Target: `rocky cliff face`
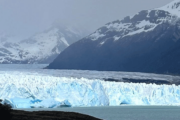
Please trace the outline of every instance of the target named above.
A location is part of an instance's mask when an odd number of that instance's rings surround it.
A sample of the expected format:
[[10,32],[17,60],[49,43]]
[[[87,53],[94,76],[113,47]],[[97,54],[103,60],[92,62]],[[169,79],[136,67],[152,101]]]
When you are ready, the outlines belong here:
[[71,45],[56,58],[47,68],[54,69],[72,69],[95,70],[102,70],[109,71],[107,70],[118,71],[129,71],[144,72],[167,73],[180,73],[180,18],[179,20],[180,14],[179,10],[180,8],[180,0],[176,0],[163,7],[151,10],[144,10],[132,16],[125,17],[123,20],[119,20],[111,22],[107,24],[100,28],[90,35]]

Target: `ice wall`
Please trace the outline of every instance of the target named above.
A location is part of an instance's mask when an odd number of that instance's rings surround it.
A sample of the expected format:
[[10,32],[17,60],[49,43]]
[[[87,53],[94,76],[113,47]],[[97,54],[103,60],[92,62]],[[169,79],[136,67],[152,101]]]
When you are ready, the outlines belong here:
[[117,106],[122,104],[137,105],[180,105],[180,86],[170,85],[141,84],[128,83],[112,82],[107,82],[96,79],[90,80],[92,79],[80,78],[63,77],[47,76],[26,74],[22,73],[16,74],[0,74],[0,99],[3,99],[3,102],[9,103],[15,108],[29,108],[36,107],[53,108],[65,105],[66,106]]

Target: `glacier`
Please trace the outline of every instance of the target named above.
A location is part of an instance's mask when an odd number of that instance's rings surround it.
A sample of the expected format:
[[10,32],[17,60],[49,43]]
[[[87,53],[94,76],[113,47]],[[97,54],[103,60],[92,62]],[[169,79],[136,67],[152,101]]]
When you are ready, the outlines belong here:
[[[0,99],[2,99],[4,103],[10,104],[14,108],[56,108],[64,106],[69,107],[99,106],[117,106],[126,104],[127,105],[180,105],[180,86],[172,85],[162,85],[139,83],[127,83],[121,82],[103,81],[99,76],[110,76],[114,75],[114,77],[126,76],[127,77],[144,77],[151,76],[153,79],[153,76],[164,78],[174,78],[171,76],[159,75],[154,74],[137,73],[115,72],[109,72],[87,71],[81,71],[73,70],[75,71],[67,70],[50,70],[40,69],[34,70],[34,69],[26,71],[22,69],[17,70],[13,70],[9,71],[5,70],[0,70]],[[89,73],[89,78],[85,76]],[[86,74],[82,77],[81,73]],[[117,75],[114,73],[118,73]]]

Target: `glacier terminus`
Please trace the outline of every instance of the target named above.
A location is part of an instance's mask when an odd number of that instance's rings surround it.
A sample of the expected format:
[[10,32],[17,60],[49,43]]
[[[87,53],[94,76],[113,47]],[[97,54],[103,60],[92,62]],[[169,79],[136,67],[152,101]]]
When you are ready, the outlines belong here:
[[[137,79],[152,79],[175,81],[179,79],[179,76],[162,75],[142,73],[118,72],[106,72],[92,71],[70,70],[50,70],[37,68],[27,69],[22,68],[14,69],[9,70],[7,66],[5,70],[5,65],[1,65],[0,76],[0,99],[2,99],[4,103],[10,104],[14,108],[56,108],[64,106],[71,107],[96,106],[108,106],[131,105],[180,105],[180,87],[174,84],[170,85],[161,85],[141,83],[131,83],[121,82],[122,78]],[[119,82],[111,81],[104,81],[103,78],[108,78],[121,80]]]

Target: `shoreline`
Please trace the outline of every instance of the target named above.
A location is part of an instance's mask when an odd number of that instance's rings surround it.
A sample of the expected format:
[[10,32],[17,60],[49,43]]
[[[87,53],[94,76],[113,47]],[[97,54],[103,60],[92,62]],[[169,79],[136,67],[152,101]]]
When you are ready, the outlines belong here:
[[57,111],[66,110],[81,109],[93,109],[97,108],[97,109],[101,108],[99,109],[106,108],[123,108],[124,106],[124,108],[128,107],[126,108],[131,107],[180,107],[180,105],[122,105],[118,106],[96,106],[88,107],[84,106],[80,107],[68,107],[54,108],[12,108],[13,110],[17,110],[32,111]]

